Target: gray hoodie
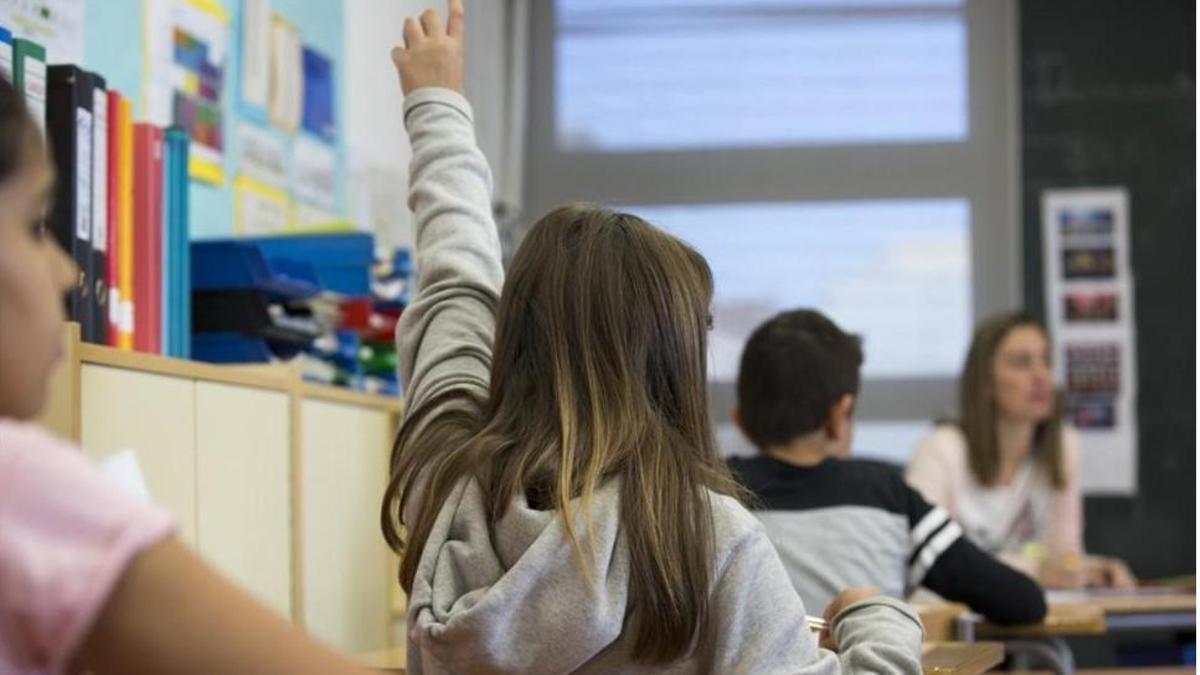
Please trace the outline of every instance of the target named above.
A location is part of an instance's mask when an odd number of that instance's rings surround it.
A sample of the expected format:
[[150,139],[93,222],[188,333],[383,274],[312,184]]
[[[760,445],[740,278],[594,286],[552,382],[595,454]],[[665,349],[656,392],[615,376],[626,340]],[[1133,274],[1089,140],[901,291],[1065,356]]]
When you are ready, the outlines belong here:
[[[840,655],[820,649],[805,623],[806,611],[759,522],[732,498],[710,494],[716,545],[712,605],[717,628],[714,639],[696,644],[688,656],[668,667],[648,668],[631,661],[634,630],[629,593],[629,553],[620,528],[619,486],[614,480],[598,489],[591,510],[595,554],[586,563],[591,581],[586,583],[557,512],[535,510],[519,496],[490,533],[479,485],[470,479],[457,485],[441,509],[420,559],[408,612],[409,673],[416,673],[754,673],[832,674],[844,671],[919,674],[922,632],[919,620],[905,604],[881,597],[848,607],[836,625]],[[410,178],[410,206],[415,214],[418,285],[415,299],[402,316],[397,337],[408,411],[437,396],[442,402],[417,421],[423,428],[440,423],[443,412],[470,408],[487,397],[497,302],[503,281],[498,235],[491,213],[491,177],[486,161],[476,145],[469,102],[450,90],[428,88],[412,92],[405,101],[405,121],[413,148]]]

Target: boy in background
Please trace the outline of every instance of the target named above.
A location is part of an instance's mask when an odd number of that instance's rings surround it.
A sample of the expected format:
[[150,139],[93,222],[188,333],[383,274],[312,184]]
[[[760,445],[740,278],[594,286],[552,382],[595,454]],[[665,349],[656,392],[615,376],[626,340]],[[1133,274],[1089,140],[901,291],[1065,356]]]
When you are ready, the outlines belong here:
[[903,598],[922,585],[948,600],[963,603],[998,625],[1041,622],[1047,608],[1042,590],[1032,579],[1000,562],[968,541],[943,509],[932,506],[904,482],[899,470],[881,463],[850,459],[853,416],[863,355],[859,341],[816,310],[782,312],[758,328],[751,336],[742,355],[737,386],[738,404],[734,419],[759,452],[758,457],[730,459],[730,467],[755,498],[751,505],[776,548],[794,585],[807,606],[822,607],[845,588],[873,586],[894,597]]

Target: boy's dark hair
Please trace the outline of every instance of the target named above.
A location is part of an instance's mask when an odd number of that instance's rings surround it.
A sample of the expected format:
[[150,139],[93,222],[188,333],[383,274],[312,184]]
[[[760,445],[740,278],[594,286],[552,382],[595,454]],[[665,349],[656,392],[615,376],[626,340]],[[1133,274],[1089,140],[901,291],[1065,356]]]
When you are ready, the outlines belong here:
[[783,444],[816,430],[826,423],[832,406],[846,394],[857,395],[859,387],[859,369],[863,361],[860,338],[845,332],[817,310],[799,309],[778,314],[757,328],[748,340],[742,355],[737,384],[737,393],[741,425],[752,442],[760,449]]

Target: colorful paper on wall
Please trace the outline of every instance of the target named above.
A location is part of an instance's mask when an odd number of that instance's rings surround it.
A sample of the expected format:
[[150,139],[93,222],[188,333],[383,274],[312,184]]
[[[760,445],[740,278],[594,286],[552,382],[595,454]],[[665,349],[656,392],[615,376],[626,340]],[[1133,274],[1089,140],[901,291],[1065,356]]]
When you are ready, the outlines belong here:
[[250,123],[238,124],[238,137],[237,152],[239,172],[256,180],[280,189],[286,189],[288,166],[288,147],[285,139],[276,132]]
[[303,53],[304,82],[303,87],[303,125],[305,130],[328,142],[336,141],[336,130],[334,114],[334,80],[332,61],[325,55],[309,46],[304,46]]
[[243,0],[241,25],[240,96],[243,104],[265,116],[269,101],[270,87],[271,32],[272,20],[269,0]]
[[300,136],[293,145],[293,193],[296,199],[320,208],[331,211],[336,208],[337,188],[337,155],[329,145]]
[[279,189],[245,176],[239,176],[234,183],[235,232],[240,235],[281,234],[290,228],[292,213],[292,204],[287,194]]
[[332,212],[305,204],[297,203],[294,206],[291,227],[293,231],[301,230],[306,231],[312,230],[327,231],[331,230],[342,231],[346,230],[346,221]]
[[269,113],[272,124],[288,133],[296,133],[301,123],[303,100],[303,73],[302,52],[303,48],[299,31],[295,25],[280,15],[275,15],[272,22],[271,39],[271,80],[269,103]]
[[0,0],[0,22],[18,36],[38,42],[46,48],[46,63],[84,63],[84,37],[86,10],[86,0]]
[[1065,392],[1067,421],[1081,434],[1084,456],[1081,465],[1083,489],[1092,492],[1132,494],[1137,486],[1136,352],[1132,269],[1129,263],[1129,212],[1127,192],[1121,188],[1048,190],[1042,193],[1046,310],[1054,350],[1053,363]]
[[145,32],[146,60],[145,103],[149,121],[162,126],[178,126],[187,131],[192,140],[189,174],[193,179],[214,184],[224,183],[225,124],[223,101],[230,35],[230,17],[217,0],[146,0]]

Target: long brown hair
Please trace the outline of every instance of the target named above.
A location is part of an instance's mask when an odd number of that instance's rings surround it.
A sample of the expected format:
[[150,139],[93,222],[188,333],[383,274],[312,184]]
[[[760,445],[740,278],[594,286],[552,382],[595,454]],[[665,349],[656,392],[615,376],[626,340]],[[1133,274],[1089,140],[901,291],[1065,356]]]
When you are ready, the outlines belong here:
[[[392,452],[392,475],[384,501],[383,526],[388,543],[401,555],[400,582],[410,592],[420,556],[441,505],[461,478],[475,478],[483,489],[493,527],[517,495],[525,493],[538,508],[555,508],[573,541],[577,560],[608,553],[591,550],[589,509],[595,490],[609,479],[620,478],[621,528],[630,553],[630,598],[635,598],[636,630],[633,658],[644,663],[669,663],[687,654],[697,636],[710,635],[713,627],[709,598],[714,564],[714,535],[709,491],[737,496],[739,490],[716,452],[707,411],[706,347],[712,286],[711,270],[698,252],[635,216],[577,203],[555,209],[532,227],[514,258],[499,303],[488,401],[481,401],[477,420],[466,410],[452,428],[422,429],[420,410],[409,412]],[[576,531],[571,501],[577,497],[586,531]],[[399,523],[411,497],[418,499],[409,522]],[[418,471],[425,486],[415,491]]]
[[[1014,312],[993,317],[984,321],[977,327],[969,350],[960,384],[960,426],[966,438],[970,469],[976,480],[983,486],[994,486],[999,479],[1000,463],[1000,451],[997,433],[995,390],[995,357],[1000,345],[1013,329],[1024,326],[1037,327],[1045,336],[1045,331],[1041,324],[1024,313]],[[1034,432],[1033,457],[1057,490],[1066,486],[1062,452],[1062,406],[1060,397],[1056,397],[1055,409],[1048,419],[1038,424]]]

